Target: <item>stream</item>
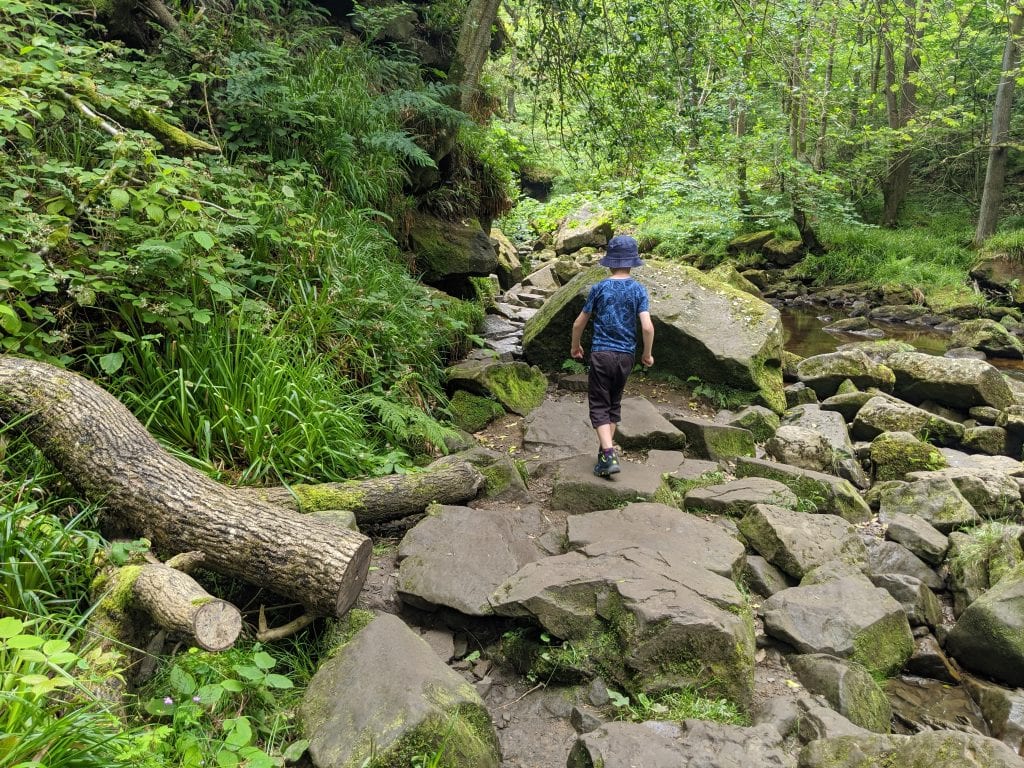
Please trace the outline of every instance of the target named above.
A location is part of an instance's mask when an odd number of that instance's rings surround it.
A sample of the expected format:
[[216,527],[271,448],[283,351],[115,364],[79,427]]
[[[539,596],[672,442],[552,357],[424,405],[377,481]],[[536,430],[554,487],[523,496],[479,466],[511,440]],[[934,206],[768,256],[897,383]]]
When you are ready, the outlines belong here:
[[[785,337],[784,348],[804,358],[834,351],[840,344],[872,340],[873,337],[852,333],[834,333],[823,330],[825,326],[847,316],[842,312],[829,307],[799,307],[785,306],[779,308],[783,322]],[[942,356],[949,344],[950,334],[928,326],[916,326],[899,323],[888,323],[872,320],[873,324],[885,332],[884,338],[903,341],[912,345],[921,352]],[[1024,380],[1024,361],[1004,358],[989,358],[988,362],[1007,374]]]

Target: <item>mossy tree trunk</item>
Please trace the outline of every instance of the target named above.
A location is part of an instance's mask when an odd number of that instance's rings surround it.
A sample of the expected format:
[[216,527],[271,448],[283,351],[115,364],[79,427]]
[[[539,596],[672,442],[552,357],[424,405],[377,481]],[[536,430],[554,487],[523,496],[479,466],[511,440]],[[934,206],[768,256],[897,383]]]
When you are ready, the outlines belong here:
[[198,550],[204,554],[204,567],[274,591],[299,602],[312,614],[340,616],[346,612],[361,591],[369,566],[371,543],[367,537],[324,520],[275,506],[220,484],[169,455],[117,399],[83,377],[41,362],[4,356],[0,358],[0,421],[23,432],[85,497],[102,503],[109,517],[121,527],[150,539],[157,550],[172,553]]

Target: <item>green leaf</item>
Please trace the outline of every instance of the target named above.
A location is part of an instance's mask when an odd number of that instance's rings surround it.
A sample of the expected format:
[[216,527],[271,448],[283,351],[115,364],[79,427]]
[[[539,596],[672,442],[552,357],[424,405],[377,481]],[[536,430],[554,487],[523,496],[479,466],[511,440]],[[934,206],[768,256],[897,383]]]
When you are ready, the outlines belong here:
[[145,207],[146,215],[155,223],[161,223],[164,219],[164,210],[161,206],[151,203]]
[[195,692],[197,685],[194,677],[180,667],[174,666],[171,671],[169,678],[170,685],[178,693],[190,696]]
[[243,692],[245,686],[238,680],[229,678],[221,681],[220,686],[226,691],[233,693]]
[[7,647],[14,649],[25,649],[38,648],[44,644],[44,639],[34,635],[16,635],[9,638],[6,643]]
[[0,304],[0,328],[10,334],[17,334],[21,329],[21,320],[17,313],[9,306],[5,304]]
[[193,238],[203,249],[208,251],[213,248],[215,241],[210,233],[203,231],[196,231],[191,233]]
[[124,355],[120,352],[113,352],[104,355],[99,358],[99,363],[102,370],[108,375],[112,375],[118,371],[122,366],[124,361]]
[[253,663],[259,668],[263,670],[270,670],[277,664],[276,660],[268,653],[264,651],[259,651],[253,655]]
[[235,665],[234,668],[235,672],[245,679],[252,681],[261,681],[264,676],[264,672],[256,667],[248,665]]
[[267,674],[263,682],[268,688],[287,689],[294,687],[293,682],[286,676],[278,674]]
[[287,746],[283,753],[283,756],[287,762],[294,762],[299,760],[308,748],[310,743],[308,739],[301,739]]
[[251,744],[253,733],[247,717],[241,715],[240,717],[228,719],[224,721],[224,725],[227,732],[224,740],[226,745],[232,746],[238,748]]
[[0,639],[5,639],[13,637],[20,634],[25,625],[23,622],[12,617],[2,617],[0,620]]
[[216,761],[218,768],[236,768],[239,764],[239,759],[236,754],[228,749],[224,749],[216,754]]
[[115,188],[109,192],[110,203],[114,210],[121,210],[127,207],[130,203],[130,198],[129,194],[126,190],[119,188]]

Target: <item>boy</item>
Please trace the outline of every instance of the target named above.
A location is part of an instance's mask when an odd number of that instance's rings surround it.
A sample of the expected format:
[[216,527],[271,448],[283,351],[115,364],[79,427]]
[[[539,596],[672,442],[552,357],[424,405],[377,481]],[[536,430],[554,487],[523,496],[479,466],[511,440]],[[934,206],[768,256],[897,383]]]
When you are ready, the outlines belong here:
[[600,264],[612,270],[610,276],[591,287],[583,309],[574,322],[572,330],[571,357],[582,360],[584,355],[580,339],[592,313],[596,316],[591,347],[588,395],[590,420],[597,433],[600,446],[594,474],[606,478],[620,471],[613,442],[616,425],[620,421],[621,401],[625,385],[633,366],[637,346],[636,321],[640,320],[643,342],[641,362],[648,367],[655,363],[652,353],[654,329],[649,310],[649,299],[646,289],[629,275],[631,268],[642,265],[636,239],[626,235],[619,235],[611,238]]

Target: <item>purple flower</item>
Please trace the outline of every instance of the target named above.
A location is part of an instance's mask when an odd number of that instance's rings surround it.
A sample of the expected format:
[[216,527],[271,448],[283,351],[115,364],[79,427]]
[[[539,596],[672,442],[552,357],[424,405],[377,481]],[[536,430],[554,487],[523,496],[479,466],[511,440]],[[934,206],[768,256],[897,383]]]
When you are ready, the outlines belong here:
[[164,698],[163,702],[164,704],[169,706],[174,704],[174,701],[172,697],[168,696]]
[[196,703],[199,703],[201,700],[200,696],[196,695],[192,697],[192,701]]

